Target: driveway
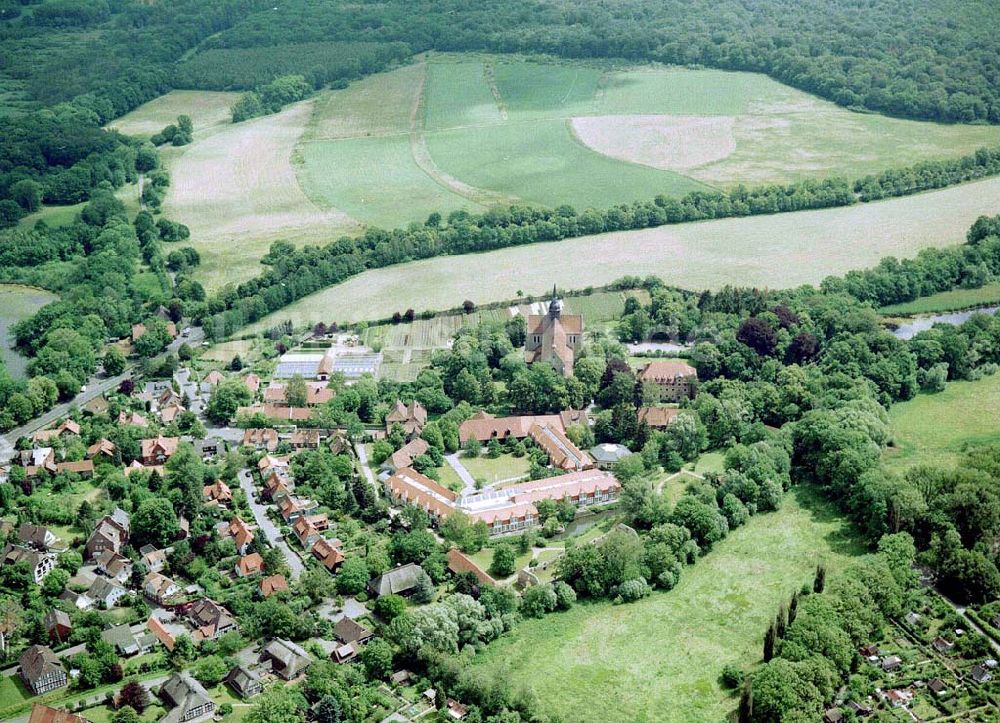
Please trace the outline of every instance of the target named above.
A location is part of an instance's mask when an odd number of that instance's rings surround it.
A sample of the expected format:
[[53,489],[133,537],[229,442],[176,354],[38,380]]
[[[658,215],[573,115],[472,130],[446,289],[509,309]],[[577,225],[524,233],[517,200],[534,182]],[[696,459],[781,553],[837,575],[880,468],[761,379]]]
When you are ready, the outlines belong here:
[[297,580],[305,569],[301,559],[287,544],[282,537],[278,528],[267,515],[267,506],[260,503],[251,474],[246,468],[238,473],[241,488],[245,494],[259,530],[263,533],[267,541],[282,552],[288,565],[293,580]]
[[369,483],[375,491],[376,495],[380,494],[379,486],[371,469],[364,445],[355,443],[354,446],[355,452],[361,464],[362,472]]
[[457,474],[464,483],[462,494],[467,495],[475,494],[477,490],[476,487],[476,481],[460,461],[456,453],[444,455],[447,462]]

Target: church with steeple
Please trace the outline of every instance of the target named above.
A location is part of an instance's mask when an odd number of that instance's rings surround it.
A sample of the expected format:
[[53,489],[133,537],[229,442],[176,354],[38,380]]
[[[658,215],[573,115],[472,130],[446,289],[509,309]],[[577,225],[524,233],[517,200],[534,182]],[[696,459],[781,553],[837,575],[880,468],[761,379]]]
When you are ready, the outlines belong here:
[[566,377],[572,376],[575,359],[582,345],[583,337],[583,319],[582,315],[563,314],[563,303],[558,297],[554,286],[547,313],[543,315],[528,315],[525,348],[526,359],[529,364],[540,362],[550,364],[557,372]]

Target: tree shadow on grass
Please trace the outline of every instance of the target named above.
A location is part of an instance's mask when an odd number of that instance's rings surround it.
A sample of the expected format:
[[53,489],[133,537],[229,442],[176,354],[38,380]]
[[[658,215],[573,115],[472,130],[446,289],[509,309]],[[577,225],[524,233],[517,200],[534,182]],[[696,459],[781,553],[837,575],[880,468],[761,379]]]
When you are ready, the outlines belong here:
[[824,525],[837,524],[836,528],[825,535],[825,540],[834,554],[855,557],[871,552],[863,538],[850,520],[843,514],[813,486],[808,484],[798,484],[787,493],[793,495],[801,508],[808,513],[813,522]]

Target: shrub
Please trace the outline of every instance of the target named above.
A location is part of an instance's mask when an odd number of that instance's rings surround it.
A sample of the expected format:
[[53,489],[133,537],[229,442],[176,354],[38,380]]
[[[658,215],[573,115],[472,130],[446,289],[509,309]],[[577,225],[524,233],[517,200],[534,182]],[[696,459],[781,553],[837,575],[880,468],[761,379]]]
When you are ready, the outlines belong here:
[[638,578],[623,582],[619,587],[616,602],[622,602],[626,603],[638,600],[650,594],[651,590],[645,580]]

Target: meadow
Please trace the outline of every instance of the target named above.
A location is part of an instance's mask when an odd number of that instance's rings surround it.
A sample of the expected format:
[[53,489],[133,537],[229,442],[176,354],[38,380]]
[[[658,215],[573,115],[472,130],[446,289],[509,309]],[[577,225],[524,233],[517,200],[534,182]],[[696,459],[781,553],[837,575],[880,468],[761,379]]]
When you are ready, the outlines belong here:
[[910,302],[883,307],[879,311],[883,314],[891,316],[906,316],[954,311],[1000,303],[1000,283],[991,283],[978,288],[958,289],[939,293],[916,299]]
[[109,123],[108,127],[126,134],[147,138],[157,133],[169,124],[175,123],[178,115],[187,115],[191,118],[196,137],[202,137],[210,130],[230,122],[230,108],[239,97],[239,93],[229,92],[193,91],[175,90],[144,104],[133,111]]
[[42,289],[12,284],[0,284],[0,352],[7,369],[13,376],[21,378],[25,377],[28,359],[22,356],[12,348],[12,330],[16,323],[31,316],[45,305],[58,299],[55,295]]
[[605,285],[626,275],[657,275],[670,285],[694,290],[715,289],[738,280],[739,284],[782,289],[820,281],[826,276],[875,265],[884,256],[910,257],[926,246],[944,246],[962,242],[969,226],[979,215],[995,213],[1000,190],[1000,179],[990,179],[963,186],[851,207],[711,221],[604,234],[462,256],[446,256],[369,271],[303,299],[259,322],[254,328],[265,328],[289,318],[298,323],[321,320],[355,321],[385,317],[396,311],[452,308],[466,298],[480,304],[512,298],[519,292],[542,295],[556,283],[563,289]]
[[720,686],[717,678],[724,664],[733,664],[746,668],[760,661],[763,633],[778,607],[800,585],[811,581],[815,565],[822,559],[831,578],[843,571],[862,550],[844,519],[806,487],[798,487],[787,494],[781,511],[755,516],[692,566],[685,569],[676,588],[632,604],[578,603],[572,610],[522,622],[512,633],[491,644],[474,662],[492,673],[533,689],[546,713],[571,721],[660,721],[723,720],[736,705],[737,700]]
[[903,469],[919,464],[949,465],[957,462],[965,450],[978,445],[1000,443],[1000,373],[979,380],[950,382],[943,392],[932,394],[922,394],[911,400],[894,405],[890,411],[893,446],[887,449],[884,460],[893,468]]

